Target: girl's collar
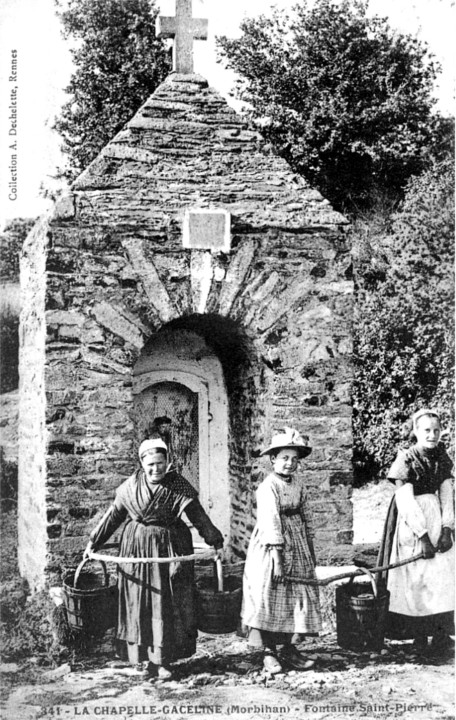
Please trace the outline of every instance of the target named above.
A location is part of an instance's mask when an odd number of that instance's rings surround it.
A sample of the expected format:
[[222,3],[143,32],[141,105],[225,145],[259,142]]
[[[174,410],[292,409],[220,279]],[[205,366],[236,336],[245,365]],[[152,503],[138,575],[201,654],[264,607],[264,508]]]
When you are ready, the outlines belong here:
[[428,448],[420,446],[417,444],[415,444],[415,448],[417,453],[427,458],[435,458],[439,455],[439,451],[440,449],[438,445],[434,448]]
[[294,475],[282,475],[273,470],[273,475],[280,480],[288,484],[292,482]]

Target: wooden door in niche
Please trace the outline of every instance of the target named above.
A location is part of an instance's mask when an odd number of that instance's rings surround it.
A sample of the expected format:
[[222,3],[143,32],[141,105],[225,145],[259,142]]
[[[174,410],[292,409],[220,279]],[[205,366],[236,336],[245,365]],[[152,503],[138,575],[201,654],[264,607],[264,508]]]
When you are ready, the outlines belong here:
[[159,429],[161,435],[170,448],[170,460],[179,472],[199,491],[199,457],[200,451],[199,444],[200,440],[199,415],[199,398],[197,393],[181,383],[169,381],[164,381],[148,386],[135,395],[135,418],[138,431],[138,437],[140,441],[148,437]]

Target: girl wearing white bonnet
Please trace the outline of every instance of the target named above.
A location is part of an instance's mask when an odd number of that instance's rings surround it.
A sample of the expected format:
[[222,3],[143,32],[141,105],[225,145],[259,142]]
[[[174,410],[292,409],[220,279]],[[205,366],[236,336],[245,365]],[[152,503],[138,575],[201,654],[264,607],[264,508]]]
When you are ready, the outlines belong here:
[[400,639],[413,638],[415,650],[419,653],[428,653],[428,637],[432,636],[431,652],[440,653],[451,645],[449,634],[454,634],[454,549],[453,544],[454,518],[452,462],[440,440],[442,433],[439,413],[433,409],[424,408],[414,413],[412,423],[415,444],[406,450],[400,449],[387,477],[396,484],[396,491],[388,513],[378,562],[379,566],[403,560],[422,553],[422,559],[392,570],[387,574],[387,585],[390,592],[390,601],[388,621],[388,637]]
[[[213,524],[199,502],[197,492],[188,481],[168,464],[168,447],[161,438],[151,438],[141,443],[138,453],[141,467],[119,487],[112,505],[92,533],[86,551],[94,551],[101,545],[125,522],[121,540],[119,554],[124,557],[174,557],[194,554],[191,533],[182,517],[183,513],[208,544],[220,549],[223,545],[223,536]],[[120,563],[118,572],[119,606],[117,637],[129,660],[144,675],[155,673],[163,680],[171,677],[170,663],[181,658],[190,657],[196,650],[197,632],[193,562],[168,563]]]

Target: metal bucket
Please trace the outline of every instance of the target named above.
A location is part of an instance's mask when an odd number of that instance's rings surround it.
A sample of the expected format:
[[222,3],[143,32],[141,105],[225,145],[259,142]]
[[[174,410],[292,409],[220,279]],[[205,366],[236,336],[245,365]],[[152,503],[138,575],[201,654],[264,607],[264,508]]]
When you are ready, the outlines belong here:
[[197,583],[197,607],[198,629],[209,634],[224,634],[233,632],[237,629],[240,616],[242,600],[242,577],[230,576],[224,579],[221,559],[217,558],[214,565],[213,578],[200,578]]
[[377,585],[372,573],[364,567],[359,569],[367,574],[371,582],[371,588],[363,584],[353,582],[353,577],[345,584],[336,588],[336,607],[337,641],[341,648],[357,651],[380,651],[383,647],[389,603],[389,593],[384,585]]
[[105,562],[99,561],[102,567],[102,575],[83,569],[85,563],[89,561],[88,557],[80,563],[77,569],[67,570],[63,576],[63,597],[69,625],[75,631],[93,637],[103,635],[107,629],[116,625],[117,621],[117,584],[110,584]]

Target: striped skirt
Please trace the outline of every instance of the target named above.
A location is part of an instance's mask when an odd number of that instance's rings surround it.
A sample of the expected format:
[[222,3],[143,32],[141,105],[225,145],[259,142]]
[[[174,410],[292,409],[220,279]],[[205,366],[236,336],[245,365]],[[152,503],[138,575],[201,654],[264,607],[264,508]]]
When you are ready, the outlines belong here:
[[[261,542],[257,526],[251,538],[244,571],[242,621],[245,626],[275,633],[298,634],[316,634],[321,628],[321,616],[318,587],[297,583],[274,583],[272,579],[272,556],[270,550]],[[289,516],[281,516],[284,541],[284,565],[285,575],[292,575],[314,580],[316,576],[307,540],[306,530],[300,514]]]

